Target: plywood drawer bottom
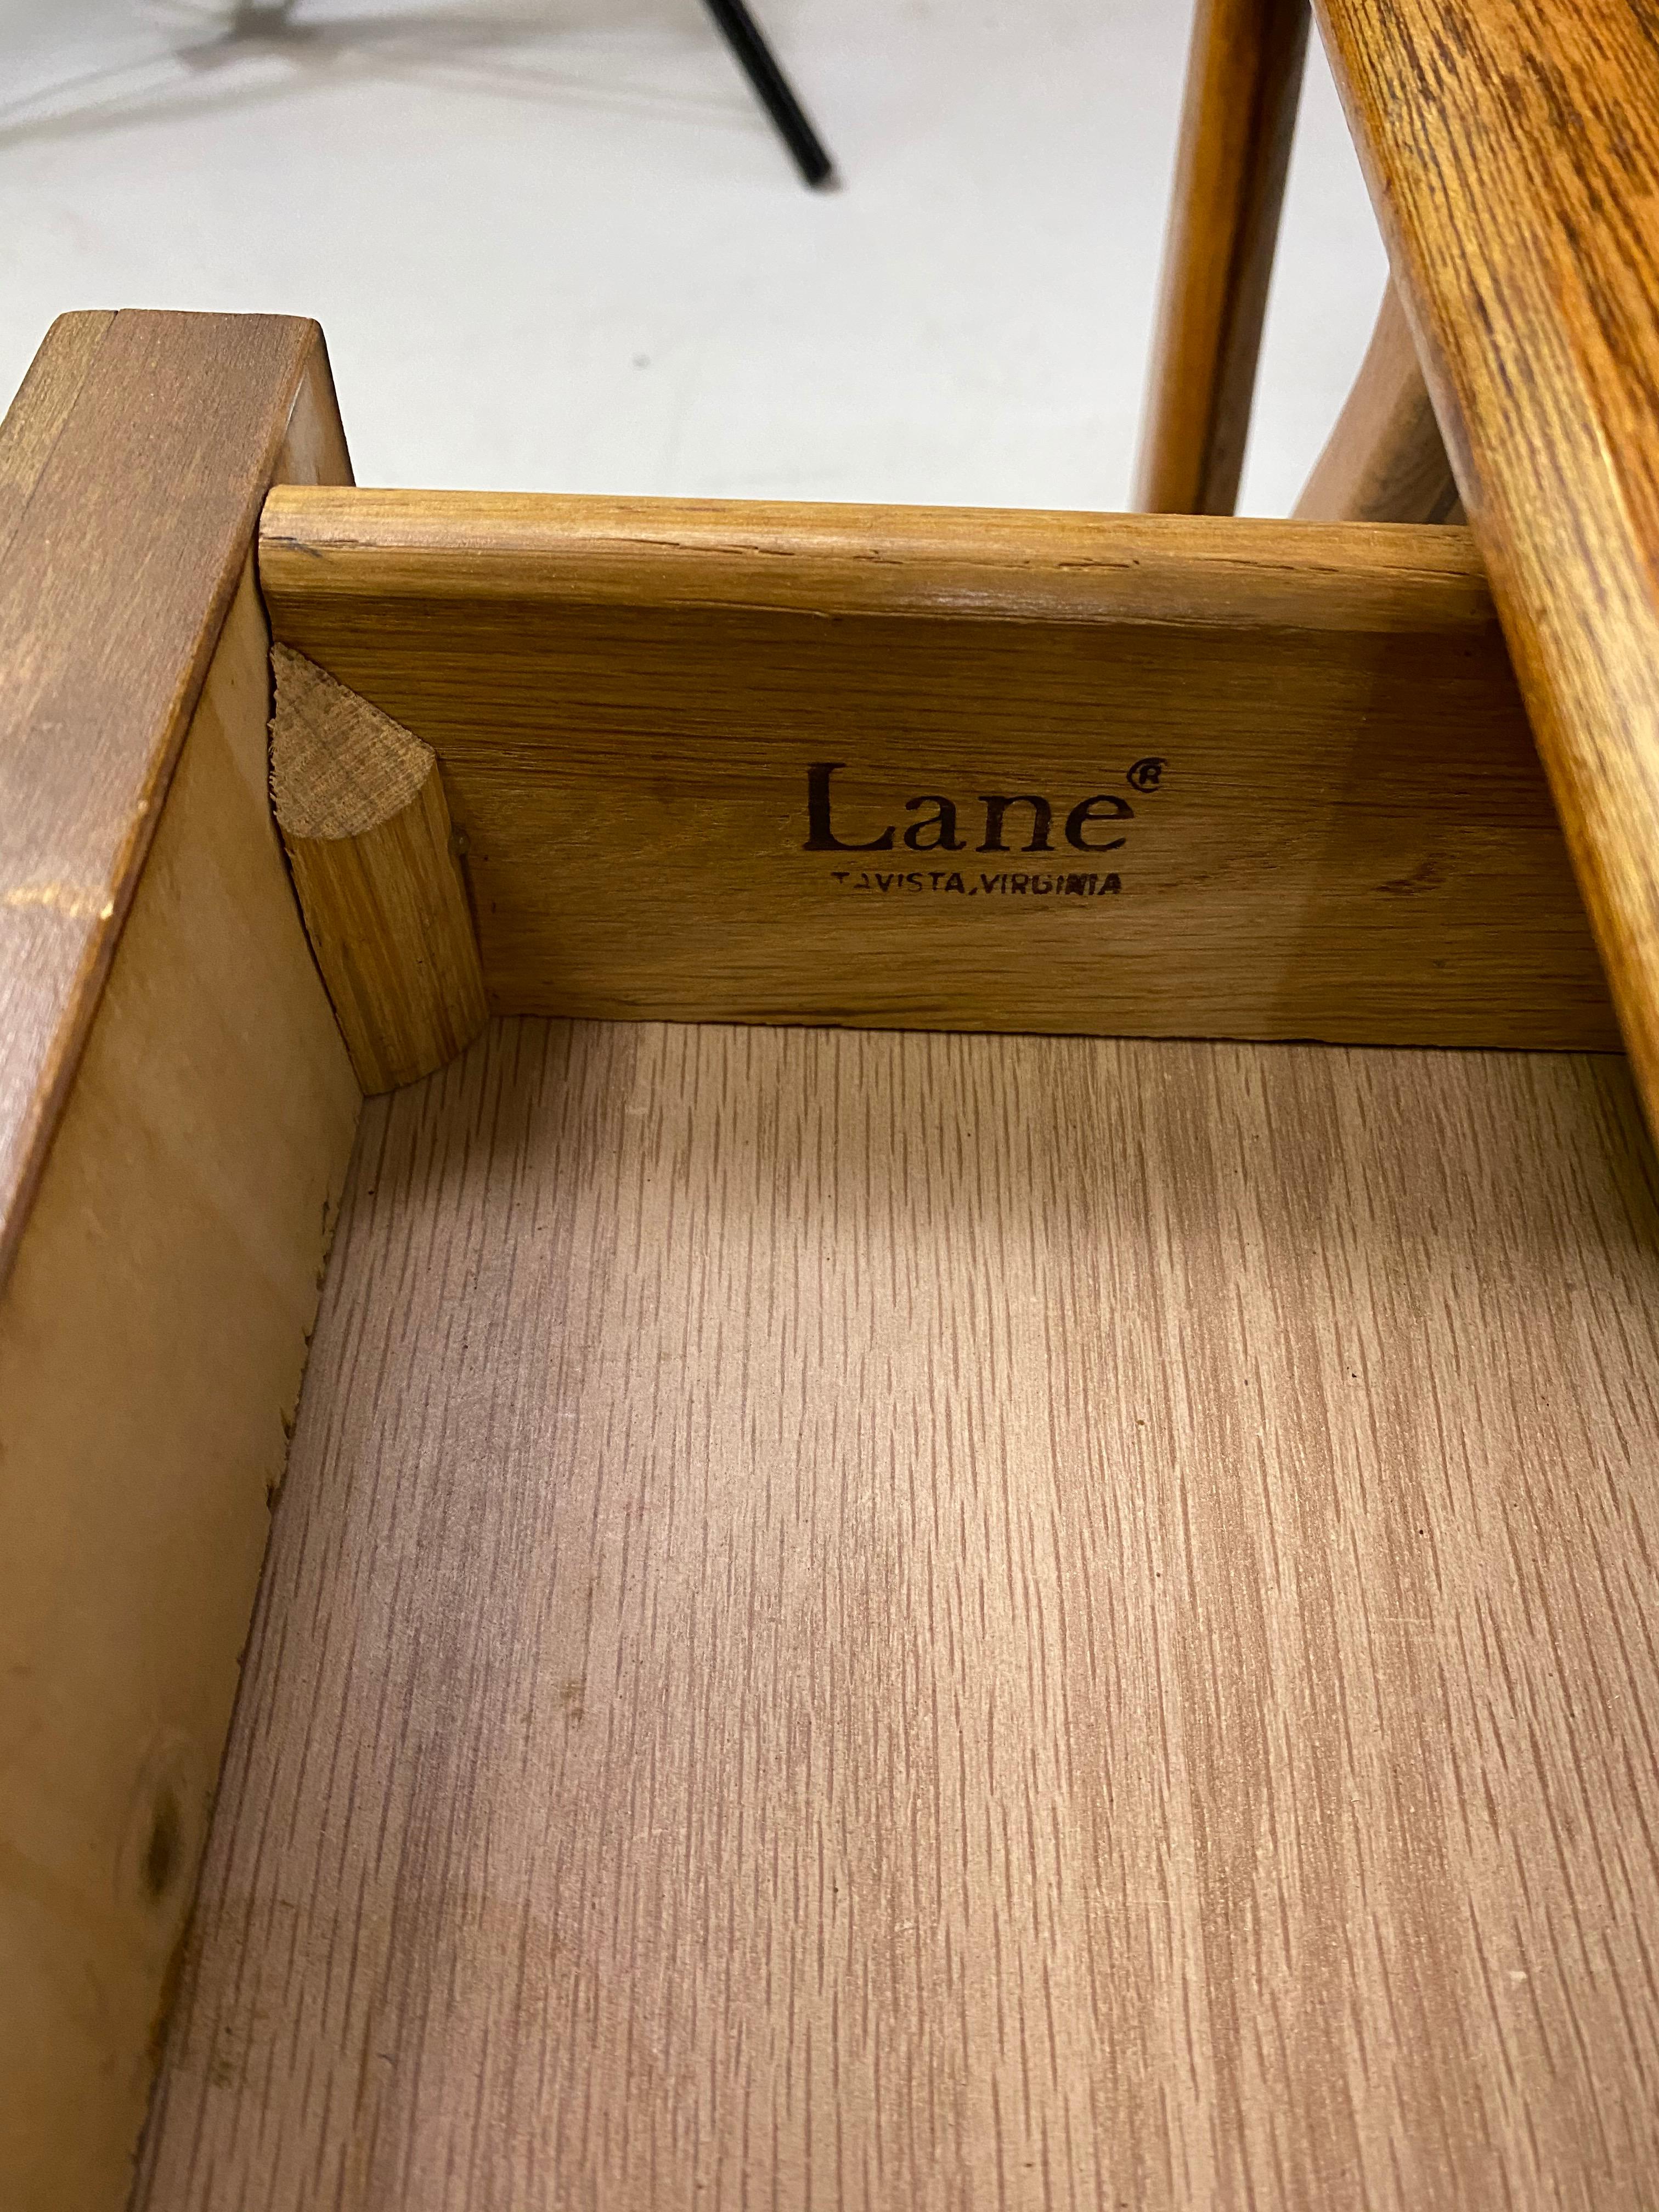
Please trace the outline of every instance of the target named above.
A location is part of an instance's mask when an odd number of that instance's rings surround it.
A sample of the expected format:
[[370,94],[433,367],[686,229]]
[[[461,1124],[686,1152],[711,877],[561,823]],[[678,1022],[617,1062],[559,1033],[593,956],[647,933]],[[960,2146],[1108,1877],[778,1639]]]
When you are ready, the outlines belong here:
[[499,1021],[461,1062],[366,1108],[272,1543],[137,2198],[153,2212],[338,2207],[1317,2207],[1649,2203],[1659,2190],[1656,1857],[1656,1218],[1647,1150],[1623,1063],[1609,1058],[557,1022]]

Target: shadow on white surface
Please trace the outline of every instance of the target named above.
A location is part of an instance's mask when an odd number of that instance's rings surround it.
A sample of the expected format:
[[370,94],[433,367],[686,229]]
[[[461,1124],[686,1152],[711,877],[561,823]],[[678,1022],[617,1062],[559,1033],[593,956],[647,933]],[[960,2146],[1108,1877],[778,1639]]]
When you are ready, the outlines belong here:
[[34,137],[58,137],[190,114],[210,104],[249,106],[308,92],[354,74],[389,82],[428,82],[538,101],[567,97],[633,112],[661,111],[713,122],[738,114],[748,97],[736,79],[730,96],[687,94],[648,82],[617,83],[611,58],[599,70],[571,65],[584,31],[684,30],[684,9],[673,0],[627,0],[627,5],[563,4],[512,14],[474,7],[319,15],[300,13],[301,0],[248,0],[231,9],[179,3],[148,11],[154,47],[0,101],[0,143]]
[[[1181,91],[1191,0],[756,0],[757,11],[836,155],[846,191],[807,194],[698,0],[307,0],[289,8],[190,0],[0,0],[0,393],[15,387],[54,313],[88,304],[314,313],[325,328],[361,480],[439,486],[1103,508],[1128,501]],[[1382,284],[1382,252],[1329,83],[1316,69],[1304,111],[1243,505],[1254,513],[1287,509],[1354,372]]]

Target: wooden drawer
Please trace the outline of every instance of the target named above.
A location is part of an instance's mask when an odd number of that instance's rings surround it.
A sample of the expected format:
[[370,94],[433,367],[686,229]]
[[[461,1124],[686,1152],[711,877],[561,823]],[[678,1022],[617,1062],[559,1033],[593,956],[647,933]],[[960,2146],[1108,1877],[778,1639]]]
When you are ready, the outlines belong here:
[[[1651,1479],[1659,1257],[1651,1153],[1472,542],[1459,530],[446,497],[353,490],[311,325],[126,315],[60,325],[0,441],[7,793],[6,1289],[0,1317],[3,2194],[22,2208],[117,2204],[151,2090],[135,2203],[161,2207],[1644,2203],[1655,2190],[1656,1510]],[[265,786],[270,637],[284,674],[276,773],[302,922]]]

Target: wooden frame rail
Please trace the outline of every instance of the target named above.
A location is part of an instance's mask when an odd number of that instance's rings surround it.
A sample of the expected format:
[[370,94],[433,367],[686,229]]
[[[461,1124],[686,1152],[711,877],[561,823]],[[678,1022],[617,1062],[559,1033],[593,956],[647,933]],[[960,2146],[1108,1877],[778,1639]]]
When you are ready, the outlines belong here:
[[360,1096],[296,914],[266,795],[269,635],[249,561],[255,516],[270,480],[349,474],[319,330],[291,318],[127,314],[64,317],[54,328],[0,433],[0,2199],[10,2212],[111,2212],[125,2200],[181,1947]]
[[[324,351],[315,324],[283,317],[190,317],[138,312],[64,316],[53,327],[0,434],[0,635],[9,642],[0,672],[0,752],[5,760],[7,805],[0,811],[0,1029],[7,1045],[0,1100],[0,1277],[10,1261],[221,628],[240,576],[259,503],[270,482],[349,477]],[[96,732],[96,743],[83,751],[64,746],[65,730]],[[176,519],[163,547],[156,542],[161,515]]]
[[1042,1030],[1599,1048],[1614,1040],[1589,939],[1467,533],[1121,517],[281,489],[264,510],[259,574],[276,635],[435,752],[461,840],[490,1002],[498,1011]]

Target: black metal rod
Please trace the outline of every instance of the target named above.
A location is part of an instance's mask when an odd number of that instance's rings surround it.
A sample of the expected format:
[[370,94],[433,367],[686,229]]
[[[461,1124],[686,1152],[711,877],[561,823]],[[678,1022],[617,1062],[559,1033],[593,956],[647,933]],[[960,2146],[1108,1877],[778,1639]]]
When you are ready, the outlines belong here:
[[790,152],[806,185],[821,188],[836,180],[833,164],[743,0],[706,0],[707,7]]

